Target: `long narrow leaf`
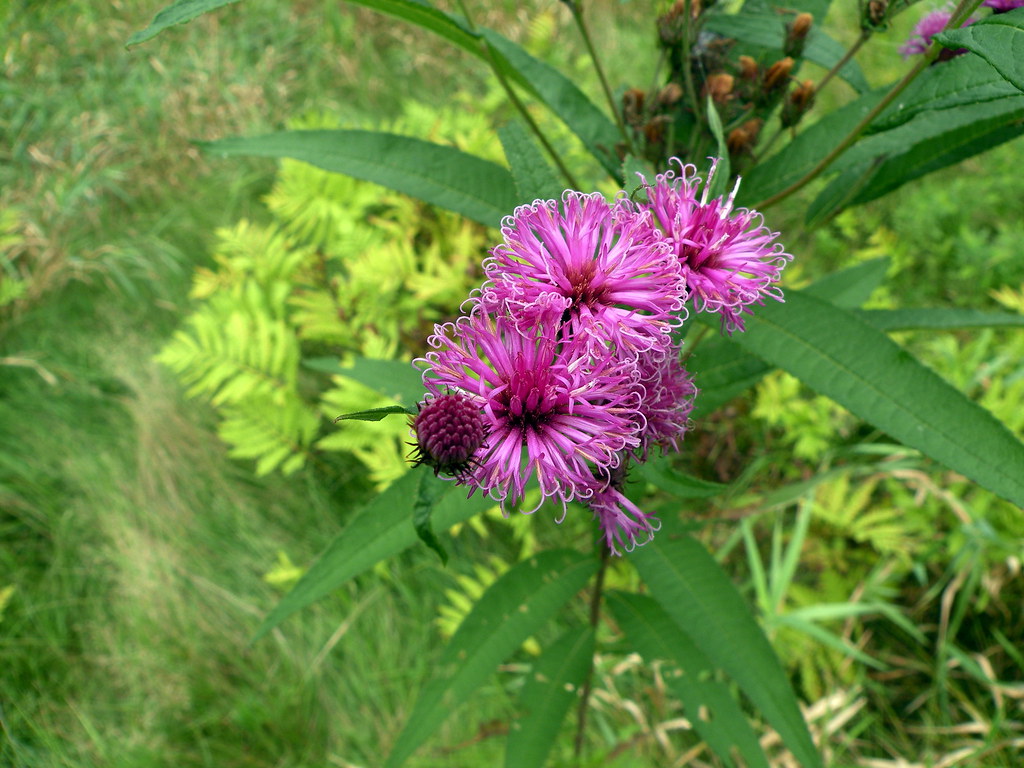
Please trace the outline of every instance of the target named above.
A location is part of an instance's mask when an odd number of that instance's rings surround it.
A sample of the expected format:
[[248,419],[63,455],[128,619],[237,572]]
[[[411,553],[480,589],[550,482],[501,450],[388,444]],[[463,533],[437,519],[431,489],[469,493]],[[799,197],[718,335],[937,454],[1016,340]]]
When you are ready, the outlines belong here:
[[178,0],[160,10],[148,26],[144,29],[133,33],[129,38],[126,45],[131,46],[147,41],[169,27],[188,22],[205,13],[239,1],[237,0]]
[[369,8],[413,24],[444,38],[466,51],[484,59],[483,51],[477,35],[470,31],[462,17],[442,11],[422,0],[347,0],[352,4]]
[[969,26],[940,33],[933,38],[944,46],[953,49],[965,48],[981,57],[1000,73],[1005,79],[1020,91],[1024,91],[1024,8],[1018,8],[1009,12],[992,15]]
[[594,632],[590,627],[584,626],[570,630],[546,649],[537,660],[519,696],[516,719],[510,724],[505,761],[506,768],[542,768],[553,745],[569,707],[578,700],[579,692],[592,665],[595,642]]
[[303,365],[309,369],[349,378],[387,397],[393,398],[408,409],[412,408],[422,401],[426,393],[421,376],[407,361],[360,358],[356,359],[351,366],[342,366],[336,357],[303,359]]
[[880,330],[887,332],[913,330],[949,330],[998,327],[1024,327],[1024,315],[953,308],[905,308],[888,310],[859,310],[854,313]]
[[733,766],[732,754],[734,749],[744,758],[744,763],[748,768],[767,767],[768,763],[750,723],[727,685],[714,679],[715,668],[704,653],[699,650],[688,634],[677,626],[654,599],[647,596],[613,591],[607,594],[608,607],[633,647],[646,661],[663,660],[671,662],[679,668],[664,675],[670,688],[683,704],[685,714],[694,728],[726,765]]
[[504,574],[481,596],[452,638],[436,667],[436,675],[423,689],[409,719],[385,762],[385,768],[397,768],[437,729],[450,713],[493,673],[496,667],[526,639],[557,613],[586,583],[597,570],[597,561],[571,550],[550,550],[520,563]]
[[1016,504],[1024,506],[1024,445],[998,420],[903,350],[882,332],[850,312],[799,291],[789,291],[785,303],[761,307],[748,323],[747,332],[735,335],[732,341],[771,364],[781,367],[874,426]]
[[515,207],[516,195],[511,173],[505,168],[457,149],[401,135],[361,130],[311,130],[307,131],[289,131],[247,138],[231,138],[199,144],[206,151],[223,155],[249,155],[297,159],[327,170],[374,182],[432,204],[454,211],[482,224],[495,227]]
[[653,540],[630,555],[652,596],[671,618],[679,630],[686,633],[711,664],[729,674],[775,730],[803,768],[813,768],[823,765],[811,739],[788,679],[768,641],[744,600],[715,560],[698,542],[686,535],[670,530],[667,520],[664,528]]
[[519,121],[514,121],[499,129],[499,137],[511,169],[518,195],[518,201],[525,204],[538,199],[559,199],[564,188],[558,181],[554,171]]
[[[421,479],[425,473],[428,477],[423,482],[442,484],[441,480],[431,477],[428,467],[421,467],[405,474],[358,512],[290,591],[267,616],[255,634],[254,640],[259,639],[289,616],[332,592],[350,579],[414,544],[418,539],[412,520],[414,502],[417,500]],[[465,488],[448,485],[434,508],[432,520],[437,530],[445,530],[494,505],[494,501],[479,494],[467,501]]]

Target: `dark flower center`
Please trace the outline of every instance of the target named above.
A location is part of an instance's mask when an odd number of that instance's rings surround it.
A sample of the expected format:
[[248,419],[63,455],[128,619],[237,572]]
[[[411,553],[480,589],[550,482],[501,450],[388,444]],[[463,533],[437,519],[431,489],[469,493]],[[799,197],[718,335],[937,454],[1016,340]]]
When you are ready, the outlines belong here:
[[557,403],[557,398],[546,371],[527,369],[519,369],[512,373],[507,382],[507,387],[496,396],[496,414],[509,425],[520,430],[537,429],[547,422]]

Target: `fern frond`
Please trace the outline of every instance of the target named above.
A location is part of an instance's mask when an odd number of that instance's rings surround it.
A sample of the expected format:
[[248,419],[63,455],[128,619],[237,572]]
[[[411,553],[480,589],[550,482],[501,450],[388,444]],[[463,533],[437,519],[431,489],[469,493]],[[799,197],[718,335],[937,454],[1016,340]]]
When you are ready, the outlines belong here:
[[235,403],[247,398],[263,398],[281,405],[295,389],[299,362],[299,347],[294,332],[281,321],[237,311],[225,316],[209,305],[187,319],[188,330],[179,330],[155,358],[170,367],[189,388],[187,394],[191,397],[208,395],[214,404]]
[[256,459],[256,474],[261,476],[279,468],[285,475],[290,474],[303,466],[308,456],[308,449],[316,434],[320,419],[316,413],[296,397],[289,397],[280,402],[255,396],[224,408],[222,412],[224,418],[217,430],[220,437],[231,446],[229,453],[233,458]]

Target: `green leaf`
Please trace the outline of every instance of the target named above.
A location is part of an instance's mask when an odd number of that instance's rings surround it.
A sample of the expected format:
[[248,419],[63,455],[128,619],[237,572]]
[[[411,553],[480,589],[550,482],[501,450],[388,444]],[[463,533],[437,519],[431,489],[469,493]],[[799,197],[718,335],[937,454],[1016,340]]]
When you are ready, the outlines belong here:
[[820,393],[832,399],[872,425],[1018,505],[1024,505],[1024,445],[989,412],[972,401],[893,342],[884,333],[848,311],[799,291],[788,291],[785,304],[766,305],[747,321],[747,332],[733,336],[732,341],[770,364],[783,368]]
[[987,312],[975,310],[950,308],[906,308],[887,310],[862,310],[855,313],[861,318],[880,330],[887,332],[913,330],[954,330],[976,328],[1005,327],[1024,327],[1024,316],[1017,314]]
[[488,226],[496,227],[515,207],[516,195],[511,175],[506,168],[454,148],[400,135],[362,130],[306,130],[288,131],[260,136],[232,138],[198,143],[204,150],[222,155],[250,155],[281,158],[286,157],[310,163],[320,168],[376,183],[437,206],[448,209]]
[[[770,50],[779,56],[785,39],[785,19],[776,12],[753,12],[745,10],[740,14],[708,13],[704,18],[705,28],[736,40]],[[845,53],[844,46],[824,33],[819,26],[814,26],[807,37],[802,57],[829,70],[842,59]],[[856,60],[849,60],[837,74],[859,93],[866,92],[870,88]],[[815,13],[816,25],[821,23],[822,17]],[[798,10],[787,3],[787,10]]]
[[492,674],[496,667],[551,618],[582,589],[598,567],[597,561],[571,550],[551,550],[519,563],[500,577],[481,597],[459,627],[436,666],[437,674],[424,688],[405,727],[400,734],[385,764],[385,768],[397,768],[439,727],[446,717]]
[[207,12],[239,1],[237,0],[177,0],[159,11],[149,25],[144,29],[133,33],[125,44],[130,47],[146,41],[154,37],[166,28],[187,22]]
[[735,749],[749,768],[769,765],[750,723],[726,684],[713,679],[716,670],[706,655],[702,653],[686,631],[680,628],[655,600],[648,596],[612,591],[606,595],[609,610],[635,650],[647,661],[663,660],[671,662],[679,669],[667,671],[663,676],[672,691],[682,702],[687,718],[712,750],[729,766],[733,766],[732,753]]
[[752,168],[744,177],[737,198],[739,204],[756,209],[761,201],[787,188],[802,178],[830,153],[835,146],[837,136],[846,136],[877,104],[884,96],[888,89],[880,89],[866,93],[856,100],[830,113],[814,124],[800,132],[796,138],[781,150]]
[[447,566],[448,558],[447,553],[432,529],[431,518],[435,506],[440,497],[448,490],[445,486],[431,480],[431,475],[425,471],[420,471],[421,480],[417,492],[417,497],[413,507],[413,525],[417,535],[424,544],[437,553],[441,560],[443,565]]
[[712,198],[724,196],[726,194],[731,172],[730,165],[730,158],[722,123],[712,98],[709,94],[706,100],[706,108],[708,124],[712,134],[716,140],[717,146],[717,153],[719,160],[712,179],[709,193]]
[[345,414],[338,416],[335,420],[335,422],[346,420],[380,421],[390,415],[398,414],[407,415],[415,415],[415,411],[398,405],[394,405]]
[[[493,500],[479,494],[470,500],[465,499],[466,489],[435,478],[425,466],[405,474],[358,512],[284,598],[271,611],[256,632],[254,640],[259,639],[289,616],[332,592],[350,579],[371,568],[377,563],[402,551],[415,543],[418,539],[410,520],[421,481],[447,485],[434,509],[433,521],[438,530],[445,530],[496,504]],[[420,480],[425,474],[430,480]]]
[[1009,82],[1020,91],[1024,91],[1024,7],[1004,13],[994,14],[968,26],[939,33],[933,38],[945,47],[953,49],[965,48],[983,58]]
[[[754,355],[746,352],[725,338],[714,336],[703,341],[686,361],[688,370],[693,374],[698,392],[692,415],[695,419],[711,413],[759,382],[773,368]],[[838,306],[854,308],[864,303],[885,277],[889,259],[878,258],[838,271],[822,278],[806,289],[808,293],[830,301]]]
[[728,489],[727,485],[706,481],[680,473],[672,468],[670,458],[666,456],[653,456],[647,461],[633,466],[632,472],[666,492],[678,498],[686,499],[695,498],[707,498],[719,495]]
[[333,375],[343,376],[358,382],[383,395],[394,399],[406,407],[409,411],[422,401],[426,393],[420,373],[407,362],[395,360],[385,360],[365,358],[357,358],[351,367],[342,367],[336,357],[304,359],[303,365],[308,368]]
[[352,4],[363,6],[408,22],[441,36],[464,50],[482,59],[485,58],[478,36],[470,30],[462,17],[444,12],[421,0],[347,0]]
[[726,671],[777,732],[802,767],[811,768],[822,765],[821,758],[812,742],[787,676],[751,611],[720,566],[702,545],[687,535],[672,531],[668,520],[663,529],[651,542],[633,551],[630,556],[653,597],[675,623],[679,631],[686,633],[711,664]]
[[510,723],[505,762],[506,768],[542,768],[553,745],[569,708],[579,697],[579,692],[592,666],[595,641],[593,630],[586,626],[571,629],[546,649],[537,660],[519,695],[516,718]]
[[[1024,116],[1024,96],[1018,95],[983,103],[943,110],[939,113],[924,112],[896,128],[864,138],[834,164],[832,170],[840,172],[811,205],[807,214],[809,223],[829,217],[844,206],[862,204],[888,193],[910,181],[986,150],[1021,133],[1019,122]],[[856,184],[857,190],[852,196],[848,194],[849,187]]]
[[622,139],[614,123],[567,77],[549,65],[535,58],[513,42],[491,30],[482,29],[481,34],[491,47],[516,74],[518,81],[534,94],[558,117],[562,120],[609,173],[616,177],[620,170],[615,150],[616,145]]
[[981,58],[974,56],[958,56],[950,60],[928,68],[918,76],[904,92],[871,123],[865,134],[877,133],[897,127],[924,111],[946,109],[990,101],[1019,94],[1017,89]]
[[500,128],[498,132],[505,154],[511,168],[520,203],[529,203],[539,199],[560,199],[564,186],[559,183],[553,170],[519,121],[513,121]]

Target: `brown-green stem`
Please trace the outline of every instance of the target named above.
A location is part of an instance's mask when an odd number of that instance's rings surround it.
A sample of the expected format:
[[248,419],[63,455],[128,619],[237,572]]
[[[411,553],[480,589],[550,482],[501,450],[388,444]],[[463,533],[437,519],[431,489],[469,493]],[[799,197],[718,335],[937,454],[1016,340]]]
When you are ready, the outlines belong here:
[[[610,556],[610,551],[604,540],[599,540],[596,546],[600,548],[601,554],[600,566],[596,578],[590,604],[589,622],[595,634],[599,622],[604,580]],[[592,689],[594,670],[592,661],[582,688],[577,714],[577,725],[574,746],[574,754],[577,762],[581,759],[587,716],[587,709]]]

